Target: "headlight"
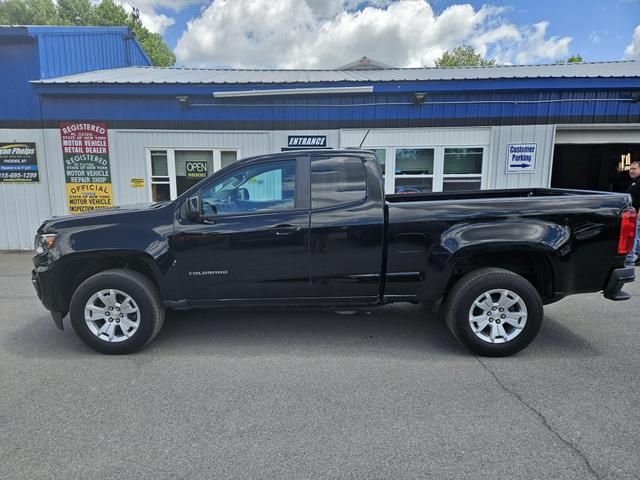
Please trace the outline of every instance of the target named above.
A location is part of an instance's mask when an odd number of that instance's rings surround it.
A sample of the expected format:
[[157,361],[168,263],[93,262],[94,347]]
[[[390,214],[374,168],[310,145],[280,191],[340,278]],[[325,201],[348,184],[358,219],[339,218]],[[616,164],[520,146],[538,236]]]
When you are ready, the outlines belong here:
[[42,254],[47,252],[53,245],[57,237],[57,234],[40,234],[36,236],[34,242],[34,246],[36,254]]

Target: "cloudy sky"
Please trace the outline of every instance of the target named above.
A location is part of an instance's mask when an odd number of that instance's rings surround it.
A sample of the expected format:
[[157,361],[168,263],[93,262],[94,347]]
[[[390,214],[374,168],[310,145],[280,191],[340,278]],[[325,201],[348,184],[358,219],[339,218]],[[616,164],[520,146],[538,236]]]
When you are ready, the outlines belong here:
[[473,45],[478,51],[504,64],[546,63],[578,53],[588,61],[640,59],[640,0],[498,0],[488,3],[476,1],[460,2],[444,0],[128,0],[140,9],[143,21],[149,28],[162,34],[176,54],[178,66],[296,68],[332,68],[366,56],[396,67],[432,66],[443,51],[465,43]]

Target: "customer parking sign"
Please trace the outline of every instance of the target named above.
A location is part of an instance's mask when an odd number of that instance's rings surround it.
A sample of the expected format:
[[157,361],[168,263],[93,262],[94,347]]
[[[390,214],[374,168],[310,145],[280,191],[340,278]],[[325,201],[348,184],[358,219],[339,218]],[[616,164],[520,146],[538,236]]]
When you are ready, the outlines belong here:
[[509,144],[507,154],[507,173],[534,173],[535,171],[536,163],[537,143],[527,143],[525,144]]

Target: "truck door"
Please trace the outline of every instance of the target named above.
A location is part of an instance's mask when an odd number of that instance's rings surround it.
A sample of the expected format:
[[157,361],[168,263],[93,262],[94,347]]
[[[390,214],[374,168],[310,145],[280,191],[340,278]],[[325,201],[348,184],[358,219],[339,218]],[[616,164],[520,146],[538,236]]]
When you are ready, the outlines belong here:
[[194,301],[295,298],[310,296],[308,257],[309,231],[309,175],[308,156],[287,156],[280,158],[276,157],[268,161],[252,162],[216,177],[200,189],[203,218],[193,222],[181,215],[175,226],[174,245],[177,264],[181,272],[182,284],[187,299]]
[[373,156],[355,156],[326,153],[311,156],[311,206],[310,245],[310,268],[313,297],[328,298],[347,303],[355,301],[375,302],[380,292],[383,255],[384,225],[383,192],[380,172]]

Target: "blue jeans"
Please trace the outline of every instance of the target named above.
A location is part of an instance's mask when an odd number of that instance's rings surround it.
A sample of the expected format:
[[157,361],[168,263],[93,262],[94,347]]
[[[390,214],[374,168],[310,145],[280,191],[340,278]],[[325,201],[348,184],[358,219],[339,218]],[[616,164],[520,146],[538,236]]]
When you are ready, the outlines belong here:
[[626,257],[626,263],[634,263],[640,256],[640,218],[638,218],[636,226],[636,231],[635,246]]

